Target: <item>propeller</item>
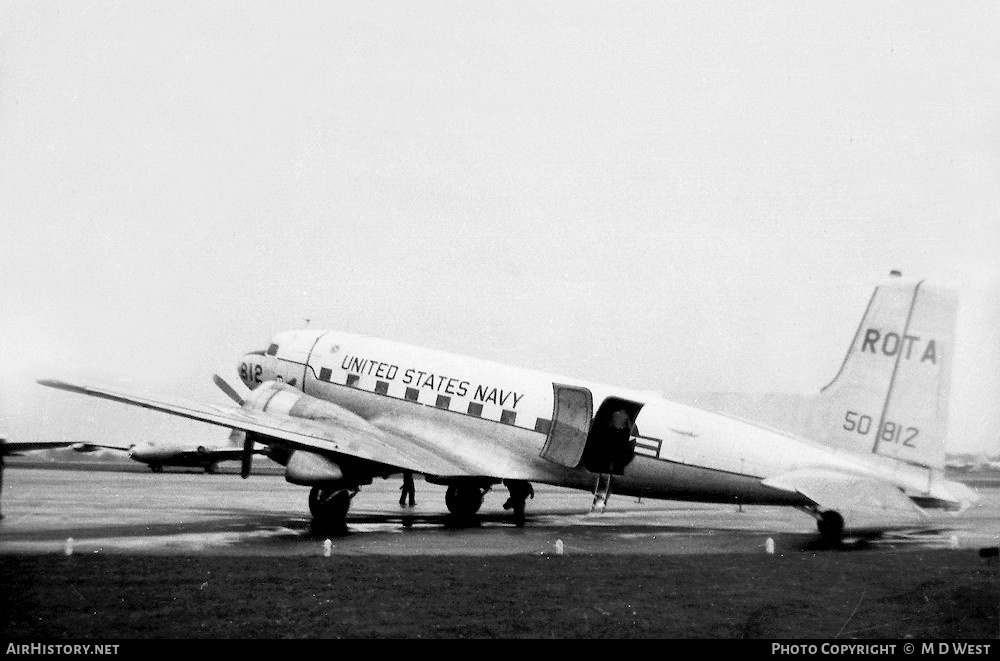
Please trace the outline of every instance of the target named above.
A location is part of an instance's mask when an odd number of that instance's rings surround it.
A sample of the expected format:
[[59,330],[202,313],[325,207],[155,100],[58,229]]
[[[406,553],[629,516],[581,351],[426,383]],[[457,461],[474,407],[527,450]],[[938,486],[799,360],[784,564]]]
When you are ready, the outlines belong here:
[[[240,475],[244,479],[250,476],[255,443],[251,434],[238,430],[234,430],[231,440],[238,433],[243,433],[243,451],[241,459],[241,468]],[[245,400],[227,381],[217,374],[213,375],[213,381],[226,395],[240,406],[244,406]]]
[[243,406],[245,401],[240,395],[227,381],[217,374],[213,375],[213,381],[226,395],[240,406]]

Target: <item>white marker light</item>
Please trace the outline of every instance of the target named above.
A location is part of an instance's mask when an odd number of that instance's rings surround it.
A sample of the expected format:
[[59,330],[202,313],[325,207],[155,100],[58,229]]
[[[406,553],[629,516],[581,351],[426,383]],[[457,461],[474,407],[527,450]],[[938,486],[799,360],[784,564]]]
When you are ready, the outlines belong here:
[[66,539],[64,550],[64,554],[67,556],[71,556],[73,554],[74,538],[70,537]]
[[767,554],[774,554],[775,550],[775,544],[773,538],[767,538],[765,545],[765,549]]
[[330,557],[332,549],[332,542],[330,539],[326,539],[323,544],[323,553],[324,557]]
[[555,553],[558,555],[563,555],[564,551],[564,545],[562,540],[558,539],[555,543]]

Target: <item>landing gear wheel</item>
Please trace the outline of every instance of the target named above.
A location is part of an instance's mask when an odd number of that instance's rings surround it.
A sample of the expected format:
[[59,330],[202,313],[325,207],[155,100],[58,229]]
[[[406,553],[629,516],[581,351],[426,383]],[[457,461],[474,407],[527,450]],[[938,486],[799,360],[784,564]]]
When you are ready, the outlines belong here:
[[446,492],[446,505],[450,513],[459,518],[465,518],[473,516],[478,512],[483,500],[483,491],[479,486],[471,485],[450,485]]
[[349,489],[344,488],[315,486],[311,489],[309,497],[309,508],[315,523],[321,526],[342,526],[348,512],[353,494]]
[[841,540],[844,527],[844,521],[842,516],[837,511],[829,510],[822,513],[817,522],[817,526],[823,540],[828,542],[839,543]]
[[162,465],[156,464],[150,464],[150,468],[153,473],[160,473],[164,470],[163,469]]
[[212,463],[205,466],[204,470],[206,474],[213,474],[217,473],[218,467],[218,463]]

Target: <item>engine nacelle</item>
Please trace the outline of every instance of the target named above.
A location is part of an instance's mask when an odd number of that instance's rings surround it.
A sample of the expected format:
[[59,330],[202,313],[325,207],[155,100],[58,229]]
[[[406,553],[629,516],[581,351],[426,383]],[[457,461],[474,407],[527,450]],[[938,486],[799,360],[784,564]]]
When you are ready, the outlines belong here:
[[318,454],[302,450],[296,450],[291,453],[286,464],[285,479],[290,483],[305,486],[313,486],[338,482],[344,479],[344,475],[339,465],[328,458]]
[[244,406],[251,409],[312,420],[336,420],[342,423],[348,423],[355,421],[362,425],[366,424],[362,418],[330,402],[307,395],[295,388],[286,384],[274,382],[265,382],[250,395]]
[[[286,465],[286,480],[291,483],[305,486],[326,485],[339,482],[355,485],[371,483],[372,475],[387,472],[376,469],[368,462],[345,457],[344,464],[339,464],[323,454],[306,450],[292,450],[283,448],[281,443],[270,443],[265,435],[261,435],[253,440],[270,445],[268,453],[276,462]],[[255,389],[243,406],[247,408],[290,417],[321,421],[326,420],[342,425],[361,427],[368,426],[367,421],[353,413],[332,403],[307,395],[295,388],[283,383],[265,382]],[[389,469],[387,474],[395,471]]]

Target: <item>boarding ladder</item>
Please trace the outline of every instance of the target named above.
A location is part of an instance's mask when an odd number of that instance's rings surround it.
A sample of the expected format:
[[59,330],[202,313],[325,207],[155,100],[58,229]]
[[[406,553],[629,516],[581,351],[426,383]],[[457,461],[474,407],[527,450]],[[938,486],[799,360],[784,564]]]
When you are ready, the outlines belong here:
[[596,511],[599,505],[602,513],[605,511],[608,500],[611,494],[611,489],[612,473],[600,473],[598,475],[594,490],[594,497],[592,505],[591,512]]

